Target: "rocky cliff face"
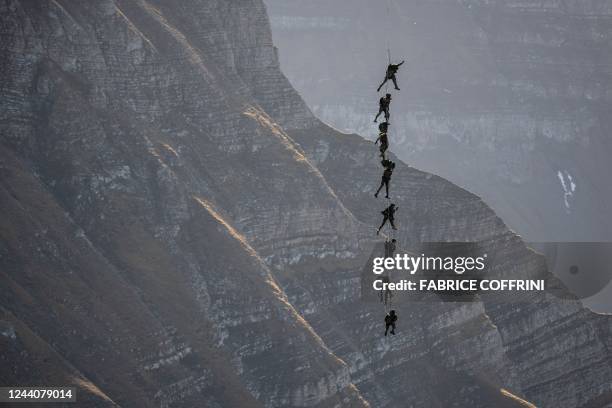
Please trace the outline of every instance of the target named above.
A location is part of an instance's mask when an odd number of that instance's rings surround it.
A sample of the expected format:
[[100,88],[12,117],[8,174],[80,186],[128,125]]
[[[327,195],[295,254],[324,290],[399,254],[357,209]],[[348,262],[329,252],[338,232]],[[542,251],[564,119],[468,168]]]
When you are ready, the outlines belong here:
[[608,158],[612,152],[608,132],[610,128],[611,84],[610,72],[612,9],[610,3],[595,0],[575,1],[493,1],[467,0],[445,1],[343,1],[267,0],[283,70],[318,116],[338,129],[375,137],[371,123],[376,107],[376,85],[382,80],[389,46],[392,60],[406,59],[399,73],[401,91],[393,101],[391,147],[401,158],[419,168],[439,174],[483,197],[515,231],[532,241],[609,241],[612,237],[612,224],[606,207],[612,196],[608,175],[612,170]]
[[[342,135],[317,121],[280,71],[263,4],[256,0],[219,1],[109,0],[97,2],[12,0],[0,2],[2,57],[0,183],[0,280],[0,383],[75,385],[80,402],[89,406],[204,406],[217,407],[348,406],[523,406],[527,404],[500,387],[545,406],[590,406],[610,403],[610,320],[586,311],[579,303],[540,295],[519,304],[490,299],[468,304],[397,302],[402,321],[401,334],[385,341],[380,334],[381,305],[361,298],[359,277],[364,255],[371,252],[377,204],[370,196],[379,175],[373,145],[356,135]],[[423,240],[475,240],[504,255],[497,274],[535,276],[545,274],[541,259],[528,249],[479,198],[440,178],[402,165],[394,187],[401,209],[402,240],[407,246]]]
[[[480,405],[486,402],[456,395],[444,387],[464,380],[478,389],[478,396],[486,395],[487,385],[505,384],[539,406],[604,406],[610,399],[609,381],[597,379],[599,370],[603,370],[602,378],[610,378],[612,371],[606,327],[610,325],[608,317],[589,312],[577,301],[561,301],[552,294],[520,296],[481,295],[481,304],[414,302],[401,296],[394,301],[394,308],[409,319],[401,337],[394,337],[390,344],[377,338],[379,327],[368,324],[375,312],[361,298],[358,302],[359,282],[348,272],[338,280],[338,286],[330,288],[324,279],[326,271],[320,270],[321,278],[313,279],[313,266],[299,278],[300,288],[287,290],[290,298],[308,317],[317,331],[331,334],[323,339],[346,361],[351,361],[357,386],[374,406],[395,406],[396,401],[408,401],[415,406],[447,406],[458,399],[460,406]],[[401,217],[402,229],[397,239],[408,246],[427,241],[477,241],[485,253],[496,254],[495,267],[488,273],[501,277],[541,278],[547,276],[544,261],[525,246],[479,198],[436,177],[402,165],[395,172],[402,175],[394,180],[394,200],[404,212]],[[362,222],[375,223],[377,219],[370,209],[377,205],[372,196],[376,183],[350,183],[345,174],[371,174],[367,179],[376,180],[377,168],[371,143],[353,135],[331,136],[337,133],[327,127],[314,132],[296,131],[290,133],[300,143],[352,213]],[[327,321],[330,316],[351,316],[334,327]],[[302,295],[305,286],[308,293],[327,295],[322,302]],[[449,401],[435,399],[443,389],[452,396]],[[338,340],[335,334],[346,330],[351,334]],[[334,296],[341,296],[337,304],[328,300]],[[419,390],[428,389],[426,398]],[[598,397],[586,396],[593,391]]]
[[[3,264],[2,307],[17,337],[6,340],[33,368],[22,373],[18,357],[3,365],[3,383],[92,382],[114,403],[132,406],[278,406],[364,404],[351,382],[346,364],[333,355],[287,301],[262,258],[289,258],[326,253],[355,254],[360,234],[359,224],[337,199],[324,179],[261,106],[297,128],[315,120],[278,71],[262,4],[257,2],[212,3],[134,2],[3,2],[3,119],[3,199]],[[279,86],[294,103],[275,106],[250,81],[265,84]],[[63,373],[59,378],[43,365],[50,353],[62,359],[51,367]],[[45,342],[45,348],[28,345],[34,334]]]

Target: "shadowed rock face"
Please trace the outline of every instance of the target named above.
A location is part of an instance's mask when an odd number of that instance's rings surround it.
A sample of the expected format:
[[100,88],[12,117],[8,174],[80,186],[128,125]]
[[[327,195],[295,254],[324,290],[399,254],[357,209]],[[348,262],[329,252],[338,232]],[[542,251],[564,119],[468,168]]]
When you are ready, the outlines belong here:
[[[360,299],[359,275],[365,254],[371,253],[379,203],[370,197],[380,176],[373,144],[357,136],[338,133],[317,121],[280,72],[263,4],[259,1],[102,1],[90,4],[77,1],[22,1],[0,2],[2,62],[0,176],[0,348],[0,383],[76,385],[80,401],[92,406],[334,407],[455,406],[525,406],[523,402],[500,391],[501,386],[544,406],[580,406],[610,402],[610,319],[587,312],[579,303],[535,294],[522,304],[503,303],[494,298],[470,304],[397,302],[401,334],[384,341],[380,334],[381,305]],[[393,186],[400,208],[401,242],[408,246],[426,240],[474,240],[502,254],[505,259],[493,273],[503,276],[540,276],[546,273],[541,259],[528,249],[479,198],[438,177],[399,164]]]
[[266,0],[284,71],[318,117],[340,130],[362,134],[373,140],[376,131],[371,122],[376,110],[376,86],[382,81],[390,45],[392,60],[406,59],[397,76],[402,91],[395,94],[391,109],[391,150],[416,167],[439,174],[485,198],[513,230],[532,241],[611,241],[612,229],[607,203],[612,199],[612,188],[607,179],[612,170],[609,159],[612,149],[609,135],[611,99],[612,9],[610,2],[596,0],[506,1],[454,0],[356,1]]

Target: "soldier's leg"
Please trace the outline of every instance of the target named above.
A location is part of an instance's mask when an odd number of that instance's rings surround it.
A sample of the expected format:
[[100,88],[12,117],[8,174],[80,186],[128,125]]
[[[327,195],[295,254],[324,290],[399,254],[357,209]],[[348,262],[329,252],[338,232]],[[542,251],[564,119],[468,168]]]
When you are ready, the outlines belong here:
[[383,220],[379,228],[378,227],[378,231],[377,234],[378,234],[385,224],[388,218],[387,216],[384,216]]
[[378,194],[382,188],[384,183],[384,179],[382,182],[381,180],[381,183],[378,189],[374,195],[376,198],[378,195]]
[[379,111],[374,120],[374,122],[377,122],[378,117],[384,112],[383,109],[379,109]]
[[400,90],[400,89],[397,84],[397,81],[395,75],[390,79],[392,79],[394,86],[396,90]]
[[378,88],[377,91],[378,93],[380,90],[384,85],[387,81],[388,79],[386,76],[385,78]]
[[391,323],[391,334],[395,335],[395,323]]
[[386,143],[381,143],[379,150],[380,150],[381,157],[385,158],[385,153],[388,147],[388,144]]
[[390,180],[388,179],[386,179],[384,183],[385,184],[386,192],[386,198],[389,198],[389,184]]
[[394,218],[389,218],[389,221],[393,229],[396,230],[396,228],[394,222]]

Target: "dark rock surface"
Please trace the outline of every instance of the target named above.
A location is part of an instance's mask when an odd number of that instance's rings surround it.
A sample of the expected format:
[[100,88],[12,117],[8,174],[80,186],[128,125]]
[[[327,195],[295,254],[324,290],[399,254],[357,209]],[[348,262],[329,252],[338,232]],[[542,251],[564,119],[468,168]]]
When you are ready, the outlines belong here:
[[[562,301],[541,293],[512,304],[488,297],[472,304],[396,301],[402,321],[396,337],[381,337],[381,305],[360,298],[360,270],[371,249],[379,204],[371,196],[379,177],[374,146],[359,136],[341,134],[317,121],[280,71],[263,4],[258,0],[211,1],[127,0],[86,3],[74,0],[0,2],[1,34],[0,193],[0,383],[76,385],[83,406],[336,407],[526,406],[501,387],[545,407],[605,406],[611,400],[610,319],[586,311],[578,301]],[[546,273],[541,258],[528,249],[479,198],[438,177],[401,164],[393,187],[400,206],[401,242],[408,246],[423,240],[478,240],[504,258],[493,272],[502,276],[541,276]]]

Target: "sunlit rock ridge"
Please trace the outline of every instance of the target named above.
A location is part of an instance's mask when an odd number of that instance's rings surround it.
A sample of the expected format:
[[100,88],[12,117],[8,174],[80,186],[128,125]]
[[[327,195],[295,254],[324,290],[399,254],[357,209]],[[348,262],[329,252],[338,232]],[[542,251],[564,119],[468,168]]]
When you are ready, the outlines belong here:
[[[401,324],[395,337],[384,339],[381,334],[382,306],[360,299],[360,269],[372,248],[380,203],[371,196],[380,175],[374,145],[359,136],[342,134],[318,122],[280,71],[264,4],[257,0],[207,1],[127,1],[1,1],[0,176],[0,380],[1,384],[73,385],[83,406],[192,407],[363,407],[526,406],[522,398],[544,407],[604,406],[611,403],[610,319],[586,311],[578,301],[561,301],[546,294],[528,296],[519,304],[497,302],[495,298],[465,304],[397,302]],[[494,272],[501,276],[535,277],[546,274],[542,259],[527,248],[478,197],[438,177],[398,163],[393,185],[403,246],[426,240],[476,240],[504,257]]]

